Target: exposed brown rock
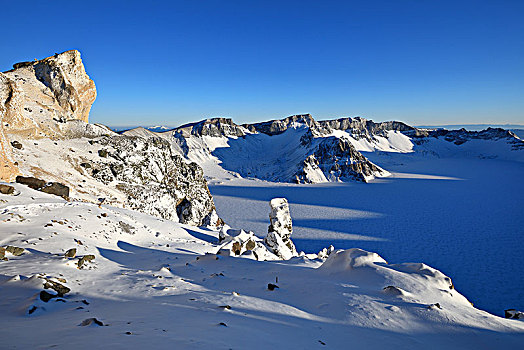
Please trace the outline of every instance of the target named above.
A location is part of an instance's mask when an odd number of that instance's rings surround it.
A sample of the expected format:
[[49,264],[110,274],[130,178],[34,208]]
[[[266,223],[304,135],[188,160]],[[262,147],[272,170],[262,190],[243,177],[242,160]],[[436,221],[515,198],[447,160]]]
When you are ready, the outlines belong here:
[[50,182],[40,189],[42,192],[59,196],[65,199],[69,198],[69,187],[60,183],[56,182]]
[[51,182],[47,183],[46,181],[32,177],[16,176],[16,182],[26,185],[31,188],[42,192],[59,196],[65,199],[69,198],[69,187],[60,183],[56,182]]
[[0,193],[5,194],[13,194],[14,192],[14,187],[8,185],[0,184]]
[[5,250],[15,256],[19,256],[23,254],[24,250],[23,248],[12,246],[7,246]]
[[76,256],[76,252],[77,252],[76,248],[72,248],[68,250],[67,250],[65,254],[65,257],[68,258],[74,258]]
[[39,190],[46,185],[46,181],[32,177],[17,176],[16,178],[16,182],[22,184],[23,184],[33,189],[38,190]]
[[16,141],[12,141],[11,143],[12,147],[16,148],[17,149],[22,149],[23,147],[23,146],[20,142],[15,140]]
[[64,133],[62,126],[66,121],[75,120],[87,123],[90,109],[96,97],[96,91],[95,84],[86,73],[79,52],[75,50],[70,50],[44,59],[14,64],[14,69],[0,74],[0,180],[10,181],[20,172],[13,158],[13,153],[9,143],[9,138],[14,136],[33,137],[56,137]]
[[81,269],[84,265],[86,262],[90,262],[95,259],[95,256],[93,255],[86,255],[81,258],[80,259],[77,264],[79,269]]

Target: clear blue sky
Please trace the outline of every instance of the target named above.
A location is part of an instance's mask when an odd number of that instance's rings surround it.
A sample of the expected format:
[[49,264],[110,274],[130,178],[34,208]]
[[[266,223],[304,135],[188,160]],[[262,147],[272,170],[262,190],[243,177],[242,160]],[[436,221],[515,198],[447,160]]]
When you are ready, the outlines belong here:
[[90,120],[111,125],[176,125],[213,116],[228,116],[239,122],[261,121],[299,113],[310,113],[319,119],[359,115],[376,120],[402,120],[411,124],[524,123],[524,1],[367,0],[355,1],[150,1],[1,1],[2,35],[0,50],[0,71],[9,70],[14,62],[41,58],[73,48],[81,51],[86,69],[97,85],[98,97],[93,107]]

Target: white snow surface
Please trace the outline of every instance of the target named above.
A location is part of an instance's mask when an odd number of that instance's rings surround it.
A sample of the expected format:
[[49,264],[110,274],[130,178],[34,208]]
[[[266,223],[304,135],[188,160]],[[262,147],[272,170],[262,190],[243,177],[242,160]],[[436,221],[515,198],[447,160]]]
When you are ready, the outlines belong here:
[[[450,278],[425,264],[389,264],[377,254],[358,249],[335,251],[326,260],[297,257],[287,261],[260,261],[216,255],[218,232],[186,226],[125,209],[79,202],[71,202],[15,184],[18,195],[0,195],[0,244],[25,248],[21,256],[6,255],[9,261],[0,261],[0,336],[3,348],[73,348],[77,349],[110,348],[114,349],[147,348],[257,349],[326,348],[409,349],[518,348],[524,338],[524,323],[495,316],[474,307],[452,286]],[[59,279],[72,290],[63,297],[44,302],[38,298],[44,282],[37,276]],[[78,258],[65,258],[64,253],[71,248],[77,248],[77,257],[92,253],[96,258],[83,269],[77,269]],[[105,325],[81,326],[82,321],[94,317]],[[272,291],[268,290],[268,282],[279,286]],[[357,215],[369,216],[365,211],[355,211]]]

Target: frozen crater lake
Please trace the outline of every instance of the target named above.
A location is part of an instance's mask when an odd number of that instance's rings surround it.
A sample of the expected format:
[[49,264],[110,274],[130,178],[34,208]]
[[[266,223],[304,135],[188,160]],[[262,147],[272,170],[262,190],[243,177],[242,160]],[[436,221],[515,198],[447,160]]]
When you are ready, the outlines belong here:
[[252,230],[262,238],[267,232],[269,208],[267,202],[273,197],[286,197],[290,203],[294,227],[293,239],[298,250],[315,253],[332,243],[338,250],[356,247],[379,253],[390,263],[403,262],[423,262],[440,270],[452,278],[456,288],[477,307],[501,316],[507,308],[524,309],[524,253],[523,234],[524,209],[522,202],[524,191],[524,163],[489,159],[446,159],[415,157],[409,154],[385,155],[370,153],[365,155],[375,162],[374,156],[381,158],[377,163],[392,171],[393,176],[368,183],[330,183],[311,185],[298,185],[243,179],[211,180],[210,187],[219,214],[230,226]]

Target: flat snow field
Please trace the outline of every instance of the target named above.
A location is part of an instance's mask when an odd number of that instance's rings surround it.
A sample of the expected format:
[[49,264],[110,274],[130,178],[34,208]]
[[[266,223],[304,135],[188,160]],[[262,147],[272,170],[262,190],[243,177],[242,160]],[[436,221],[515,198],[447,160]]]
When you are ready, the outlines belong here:
[[513,308],[524,311],[524,208],[523,204],[524,186],[524,163],[485,159],[444,159],[415,157],[409,154],[390,155],[369,153],[367,157],[393,172],[392,177],[376,180],[370,183],[334,183],[311,185],[295,185],[243,179],[210,180],[210,188],[219,214],[230,226],[252,230],[262,238],[267,232],[269,207],[267,202],[273,197],[286,197],[290,203],[294,227],[293,239],[298,249],[310,254],[332,244],[337,248],[343,249],[356,247],[377,252],[390,263],[403,262],[423,262],[438,269],[452,278],[456,288],[477,307],[498,315],[504,315],[504,309]]

